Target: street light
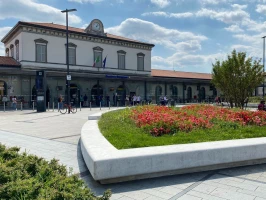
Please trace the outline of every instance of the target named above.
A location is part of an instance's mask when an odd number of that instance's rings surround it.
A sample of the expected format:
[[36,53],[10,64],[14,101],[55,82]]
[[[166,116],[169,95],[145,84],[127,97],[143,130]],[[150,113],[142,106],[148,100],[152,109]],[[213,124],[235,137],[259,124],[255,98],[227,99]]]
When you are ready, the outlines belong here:
[[265,78],[265,38],[266,36],[262,37],[263,39],[263,100],[265,95],[265,90],[264,88],[265,84],[264,86],[265,82],[264,84]]
[[70,102],[70,82],[69,82],[71,78],[69,78],[69,49],[68,38],[68,12],[78,11],[75,9],[67,9],[60,12],[65,13],[66,13],[66,56],[67,72],[67,76],[68,78],[66,78],[67,80],[67,99],[68,109],[68,113],[70,113],[70,106],[69,108]]

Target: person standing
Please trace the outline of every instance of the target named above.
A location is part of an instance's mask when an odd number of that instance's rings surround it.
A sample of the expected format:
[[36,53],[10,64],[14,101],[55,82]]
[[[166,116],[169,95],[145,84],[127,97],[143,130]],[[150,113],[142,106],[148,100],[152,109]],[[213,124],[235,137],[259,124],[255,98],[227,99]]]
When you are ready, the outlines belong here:
[[136,105],[137,101],[137,97],[134,93],[133,100],[133,106]]
[[164,102],[165,107],[168,103],[168,100],[166,96],[164,96],[163,100]]
[[84,100],[83,95],[80,95],[80,100],[82,107],[84,103]]
[[61,94],[60,93],[58,100],[59,105],[59,109],[62,109],[63,107],[63,99]]
[[106,106],[109,106],[110,98],[110,97],[107,93],[106,98]]
[[137,104],[140,104],[141,98],[140,96],[137,96]]
[[17,110],[17,100],[15,95],[12,99],[12,106],[14,110]]
[[87,103],[88,98],[86,94],[85,94],[83,98],[84,99],[84,103],[83,107],[87,107],[88,105],[88,101]]
[[258,106],[258,110],[265,111],[266,110],[265,105],[265,101],[263,99]]

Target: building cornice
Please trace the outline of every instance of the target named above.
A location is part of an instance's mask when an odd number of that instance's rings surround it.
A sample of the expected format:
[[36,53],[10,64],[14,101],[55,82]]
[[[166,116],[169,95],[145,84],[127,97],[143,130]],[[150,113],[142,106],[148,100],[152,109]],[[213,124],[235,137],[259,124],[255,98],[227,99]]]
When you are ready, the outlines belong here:
[[[85,32],[83,33],[69,30],[69,39],[75,39],[92,42],[100,43],[125,47],[138,49],[143,50],[147,50],[151,51],[152,49],[155,45],[151,44],[144,43],[132,41],[129,41],[116,38],[112,38],[104,36],[89,34]],[[12,36],[14,34],[20,29],[24,32],[28,32],[47,35],[61,37],[66,37],[66,33],[62,29],[51,27],[46,27],[41,25],[28,23],[26,22],[18,22],[4,37],[1,41],[5,44]]]

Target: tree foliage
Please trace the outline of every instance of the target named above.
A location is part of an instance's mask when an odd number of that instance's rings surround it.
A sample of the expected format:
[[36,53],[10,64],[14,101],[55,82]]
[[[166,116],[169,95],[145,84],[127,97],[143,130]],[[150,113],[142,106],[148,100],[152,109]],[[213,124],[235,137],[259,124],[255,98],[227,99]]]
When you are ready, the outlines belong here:
[[245,99],[250,96],[253,92],[255,88],[262,84],[264,78],[263,71],[263,67],[260,63],[261,60],[255,60],[251,57],[247,58],[246,53],[244,52],[237,52],[234,49],[231,54],[232,55],[228,55],[227,60],[221,62],[217,60],[215,64],[213,64],[212,77],[212,82],[215,86],[217,88],[222,92],[226,99],[230,104],[231,108],[235,105],[237,107],[243,108],[244,106]]

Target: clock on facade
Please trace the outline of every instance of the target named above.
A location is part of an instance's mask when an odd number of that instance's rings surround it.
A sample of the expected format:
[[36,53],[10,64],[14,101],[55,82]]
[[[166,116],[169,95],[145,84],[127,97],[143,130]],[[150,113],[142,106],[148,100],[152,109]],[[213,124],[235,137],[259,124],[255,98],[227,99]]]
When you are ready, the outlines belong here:
[[100,24],[98,22],[94,22],[92,25],[93,30],[98,31],[100,30]]

